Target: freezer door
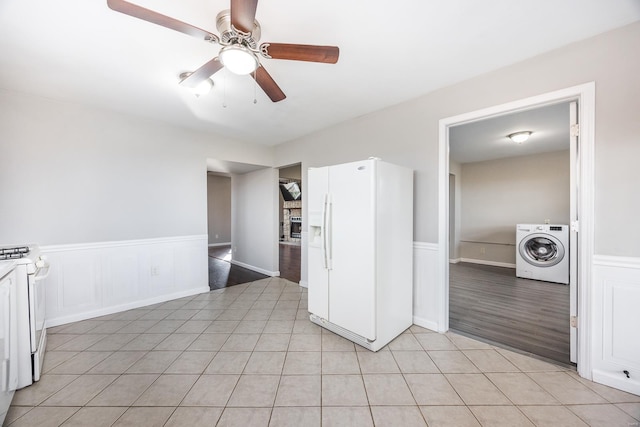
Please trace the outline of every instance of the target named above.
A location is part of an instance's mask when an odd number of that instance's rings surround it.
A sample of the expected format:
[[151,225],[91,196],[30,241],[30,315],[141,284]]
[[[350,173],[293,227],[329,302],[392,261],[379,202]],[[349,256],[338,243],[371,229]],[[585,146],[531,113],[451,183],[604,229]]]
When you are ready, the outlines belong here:
[[328,216],[329,232],[327,241],[329,260],[331,267],[329,274],[329,321],[370,340],[376,339],[375,304],[376,289],[375,264],[375,213],[376,194],[375,189],[376,160],[368,160],[329,167],[329,199]]
[[326,235],[325,230],[327,218],[328,182],[328,167],[309,169],[308,173],[306,197],[307,198],[308,214],[307,254],[308,258],[308,311],[322,318],[328,319],[329,315],[328,305],[329,301],[328,293],[329,273],[327,262],[326,243]]

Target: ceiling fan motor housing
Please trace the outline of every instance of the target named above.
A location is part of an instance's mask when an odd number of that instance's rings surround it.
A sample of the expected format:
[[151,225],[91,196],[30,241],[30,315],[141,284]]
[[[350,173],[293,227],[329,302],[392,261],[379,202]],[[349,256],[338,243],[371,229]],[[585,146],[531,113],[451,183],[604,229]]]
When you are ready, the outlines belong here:
[[234,28],[231,23],[231,19],[230,10],[223,10],[216,16],[216,27],[220,35],[220,44],[227,45],[238,43],[242,44],[254,50],[258,49],[258,44],[261,34],[261,28],[258,21],[254,20],[252,32],[248,33],[244,33]]

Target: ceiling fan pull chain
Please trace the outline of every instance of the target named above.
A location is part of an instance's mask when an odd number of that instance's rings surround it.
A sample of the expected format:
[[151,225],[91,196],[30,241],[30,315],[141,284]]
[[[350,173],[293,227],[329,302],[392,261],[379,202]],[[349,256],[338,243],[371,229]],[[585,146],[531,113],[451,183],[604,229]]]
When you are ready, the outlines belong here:
[[254,83],[254,98],[253,103],[256,104],[257,104],[257,69],[253,71]]
[[226,99],[226,85],[227,75],[228,71],[225,69],[223,80],[223,108],[227,108]]

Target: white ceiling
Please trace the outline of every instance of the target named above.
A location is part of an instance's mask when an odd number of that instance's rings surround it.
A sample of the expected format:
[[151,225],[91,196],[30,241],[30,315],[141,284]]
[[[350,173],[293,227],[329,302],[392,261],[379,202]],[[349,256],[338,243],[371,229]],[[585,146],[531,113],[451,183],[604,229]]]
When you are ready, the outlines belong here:
[[[290,140],[340,122],[411,99],[434,90],[593,35],[640,20],[639,0],[397,0],[392,2],[380,0],[260,0],[256,17],[262,27],[262,41],[340,46],[340,59],[336,65],[265,59],[262,63],[286,94],[287,100],[273,104],[249,76],[233,76],[223,70],[214,76],[214,91],[198,99],[177,85],[179,73],[194,70],[217,54],[220,47],[110,10],[104,0],[0,0],[0,88],[116,110],[166,121],[184,127],[213,132],[232,138],[270,145]],[[228,8],[229,0],[136,0],[138,4],[216,33],[215,18],[218,11]],[[256,92],[257,104],[252,103]]]
[[[568,149],[570,141],[569,102],[557,104],[513,113],[450,128],[449,138],[450,150],[450,159],[459,163],[466,163],[537,154]],[[520,144],[515,143],[509,139],[508,135],[520,131],[532,131],[531,137],[526,141]]]

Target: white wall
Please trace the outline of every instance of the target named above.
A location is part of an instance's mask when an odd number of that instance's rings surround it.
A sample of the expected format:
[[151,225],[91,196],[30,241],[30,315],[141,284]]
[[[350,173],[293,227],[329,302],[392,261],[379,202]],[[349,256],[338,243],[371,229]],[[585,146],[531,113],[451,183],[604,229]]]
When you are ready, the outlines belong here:
[[515,246],[516,240],[515,225],[519,223],[544,223],[547,219],[553,224],[568,224],[570,209],[570,188],[569,150],[462,164],[462,205],[460,239],[461,258],[515,265]]
[[207,234],[206,158],[212,157],[249,163],[272,164],[272,151],[266,147],[233,141],[215,135],[200,133],[137,117],[0,90],[0,192],[2,199],[0,206],[0,243],[21,243],[36,242],[42,245],[115,241],[173,236]]
[[299,165],[295,165],[291,166],[282,168],[279,169],[279,176],[282,178],[301,179],[301,166]]
[[227,243],[231,242],[231,177],[209,174],[207,176],[207,204],[208,226],[208,244],[214,244]]
[[0,244],[39,243],[52,262],[52,273],[47,284],[47,309],[50,324],[59,324],[188,295],[207,291],[207,158],[268,165],[272,163],[272,150],[266,147],[233,141],[215,135],[196,132],[145,119],[99,109],[4,91],[0,92]]
[[[150,120],[0,90],[0,242],[55,244],[206,234],[206,157],[246,163],[282,166],[302,162],[304,181],[307,167],[346,162],[374,156],[414,169],[414,239],[421,249],[418,266],[430,266],[416,278],[416,290],[425,304],[438,298],[431,270],[438,252],[430,245],[438,241],[438,121],[444,118],[592,81],[596,82],[595,163],[595,252],[601,255],[640,258],[640,222],[636,220],[640,199],[636,197],[640,171],[636,164],[640,154],[640,120],[636,120],[640,105],[640,56],[635,54],[640,36],[640,22],[538,56],[419,97],[414,100],[363,116],[271,149],[183,129]],[[275,212],[278,198],[274,195],[273,200],[251,213],[257,217],[263,212],[270,212],[275,246],[277,237]],[[275,265],[275,250],[265,258],[265,264]],[[628,283],[638,287],[637,268]],[[414,315],[429,315],[430,309],[420,307]],[[303,258],[302,281],[306,281],[306,258]],[[271,191],[277,191],[274,178]]]
[[[640,381],[624,378],[623,368],[639,369],[637,363],[624,363],[630,360],[640,360],[640,350],[635,343],[617,340],[625,349],[617,349],[617,354],[624,354],[624,361],[606,356],[602,336],[596,336],[599,329],[607,330],[607,336],[629,336],[628,328],[637,323],[637,317],[629,307],[640,307],[640,246],[640,222],[636,219],[640,206],[637,187],[640,177],[637,161],[640,156],[638,111],[640,107],[640,56],[635,54],[640,36],[640,21],[630,25],[535,57],[433,92],[404,103],[345,122],[276,147],[275,165],[286,165],[302,161],[304,179],[308,167],[339,163],[373,156],[415,169],[414,202],[414,323],[440,331],[442,324],[441,309],[436,301],[445,301],[444,291],[439,285],[438,237],[439,120],[595,81],[595,171],[594,176],[595,200],[594,235],[595,255],[612,257],[613,272],[590,264],[588,276],[597,270],[596,283],[585,291],[592,296],[593,306],[584,308],[594,314],[588,319],[595,333],[588,337],[595,379],[640,394]],[[603,309],[598,283],[614,283],[624,269],[625,305],[621,312]],[[301,282],[307,281],[306,258],[303,258]],[[619,267],[620,263],[635,265],[630,269]]]
[[450,241],[450,252],[452,260],[458,260],[460,257],[460,246],[461,224],[461,213],[463,208],[461,195],[462,191],[461,185],[463,177],[462,176],[462,169],[461,164],[451,160],[449,165],[450,169],[450,174],[454,175],[455,179],[455,190],[454,188],[455,198],[454,203],[455,207],[453,227],[455,231],[454,241]]
[[278,241],[278,170],[273,168],[267,168],[244,174],[232,174],[232,237],[233,263],[237,264],[268,275],[274,276],[279,274]]
[[[635,164],[640,155],[640,146],[637,142],[640,126],[637,113],[640,109],[640,56],[629,54],[637,50],[637,42],[640,38],[640,22],[538,56],[431,93],[407,102],[351,120],[276,147],[276,166],[302,162],[304,176],[307,167],[338,163],[374,156],[415,169],[414,240],[424,242],[438,242],[438,123],[440,119],[592,81],[596,81],[596,218],[595,241],[597,253],[624,256],[640,256],[640,223],[634,219],[640,207],[640,198],[629,196],[636,193],[635,183],[640,182],[640,170]],[[612,223],[625,224],[625,227],[611,228]]]

